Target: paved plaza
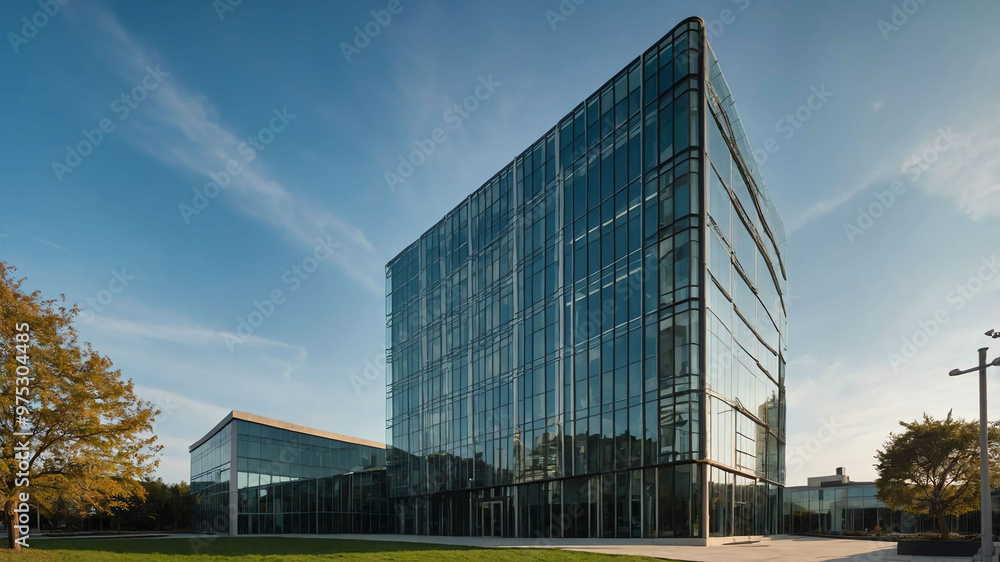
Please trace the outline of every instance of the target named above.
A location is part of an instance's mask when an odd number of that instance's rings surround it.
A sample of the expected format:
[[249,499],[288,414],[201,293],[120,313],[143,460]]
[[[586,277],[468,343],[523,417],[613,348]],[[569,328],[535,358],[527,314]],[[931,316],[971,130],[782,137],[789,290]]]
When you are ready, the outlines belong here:
[[[414,542],[487,547],[530,548],[551,548],[611,554],[636,555],[688,561],[721,562],[744,561],[821,561],[882,562],[895,551],[895,544],[891,542],[787,536],[780,536],[748,544],[739,544],[716,546],[677,546],[656,544],[650,539],[544,539],[536,540],[470,537],[432,537],[405,535],[329,535],[330,538],[341,538]],[[912,562],[924,562],[915,558]]]

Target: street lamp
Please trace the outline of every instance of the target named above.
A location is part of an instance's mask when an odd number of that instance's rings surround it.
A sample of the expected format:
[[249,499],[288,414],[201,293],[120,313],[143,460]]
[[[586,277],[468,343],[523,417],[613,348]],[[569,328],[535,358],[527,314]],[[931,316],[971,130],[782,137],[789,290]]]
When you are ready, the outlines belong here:
[[[988,366],[1000,366],[1000,357],[991,362],[987,362],[987,347],[979,348],[979,365],[965,370],[955,369],[949,372],[949,376],[957,376],[971,372],[978,371],[980,375],[979,395],[980,401],[980,446],[981,514],[981,540],[982,560],[991,560],[993,555],[991,489],[989,483],[987,425],[987,385],[986,372]],[[1000,338],[1000,333],[991,329],[984,334],[990,337]]]

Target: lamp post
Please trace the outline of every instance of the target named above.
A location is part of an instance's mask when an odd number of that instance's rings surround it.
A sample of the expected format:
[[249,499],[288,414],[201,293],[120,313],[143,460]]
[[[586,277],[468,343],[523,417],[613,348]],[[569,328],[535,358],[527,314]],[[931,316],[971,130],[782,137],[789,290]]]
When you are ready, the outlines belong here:
[[[987,383],[986,374],[988,366],[1000,366],[1000,356],[992,362],[987,361],[987,347],[979,348],[979,365],[965,370],[955,369],[949,372],[949,376],[957,376],[971,372],[978,371],[980,376],[979,386],[980,416],[980,445],[981,515],[981,548],[982,560],[991,560],[993,555],[991,489],[989,484],[988,451],[987,431],[988,427],[987,408]],[[995,338],[1000,338],[1000,333],[990,329],[985,335]]]

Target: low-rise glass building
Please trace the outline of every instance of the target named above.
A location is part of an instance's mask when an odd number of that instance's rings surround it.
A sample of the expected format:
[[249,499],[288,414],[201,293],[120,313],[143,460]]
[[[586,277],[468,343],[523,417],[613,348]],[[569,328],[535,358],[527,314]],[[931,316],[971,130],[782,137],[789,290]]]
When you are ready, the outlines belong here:
[[617,73],[388,263],[386,270],[388,476],[393,532],[412,534],[529,537],[656,537],[703,545],[712,538],[778,533],[784,472],[786,334],[784,232],[700,18],[686,19]]
[[225,534],[290,533],[379,533],[387,530],[387,506],[384,444],[314,429],[233,410],[207,434],[191,446],[191,490],[195,500],[194,531]]
[[[874,482],[852,482],[841,467],[835,475],[809,478],[806,486],[789,487],[785,489],[783,512],[785,531],[790,534],[841,535],[874,535],[891,534],[934,533],[938,531],[938,524],[927,515],[918,515],[889,508],[876,497],[876,486]],[[948,516],[948,523],[952,532],[963,534],[978,534],[982,527],[978,510],[958,516]],[[1000,533],[1000,523],[996,520],[1000,512],[1000,489],[993,491],[994,534]]]

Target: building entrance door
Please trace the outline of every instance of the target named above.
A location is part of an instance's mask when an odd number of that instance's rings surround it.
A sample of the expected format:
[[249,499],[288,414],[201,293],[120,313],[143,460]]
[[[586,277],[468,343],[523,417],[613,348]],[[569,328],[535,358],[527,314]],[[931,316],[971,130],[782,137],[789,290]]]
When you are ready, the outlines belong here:
[[495,500],[479,502],[479,508],[480,528],[484,537],[503,537],[504,527],[504,501]]
[[734,536],[748,536],[753,534],[753,507],[752,503],[743,501],[736,501],[734,507]]

